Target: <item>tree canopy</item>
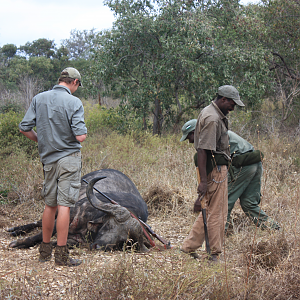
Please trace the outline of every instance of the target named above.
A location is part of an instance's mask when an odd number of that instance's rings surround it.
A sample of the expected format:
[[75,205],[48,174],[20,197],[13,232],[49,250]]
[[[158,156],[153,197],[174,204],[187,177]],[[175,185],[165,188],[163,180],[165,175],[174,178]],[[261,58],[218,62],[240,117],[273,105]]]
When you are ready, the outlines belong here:
[[218,85],[231,84],[237,87],[248,110],[259,110],[265,99],[269,99],[281,113],[281,122],[298,116],[296,108],[299,103],[299,48],[299,22],[300,6],[298,0],[262,0],[260,4],[241,5],[239,0],[158,0],[154,1],[140,0],[108,0],[104,3],[115,13],[115,20],[112,29],[98,32],[94,29],[79,31],[75,29],[71,31],[69,38],[64,40],[60,47],[56,47],[54,41],[42,38],[19,47],[11,44],[4,45],[0,52],[0,84],[8,89],[24,90],[24,86],[19,83],[26,78],[37,87],[47,89],[52,87],[62,69],[67,66],[78,68],[82,74],[85,88],[81,92],[87,97],[98,97],[109,95],[121,100],[120,113],[127,118],[135,118],[143,129],[151,129],[154,134],[160,134],[164,127],[176,124],[188,115],[206,105],[214,98]]
[[107,5],[114,11],[117,18],[111,31],[104,32],[99,38],[93,62],[93,73],[97,77],[101,76],[105,86],[109,86],[112,93],[123,100],[123,108],[132,112],[144,121],[144,128],[148,127],[146,120],[152,119],[153,134],[160,134],[163,123],[173,123],[180,119],[183,112],[203,106],[211,100],[218,86],[225,84],[232,84],[237,86],[248,103],[253,106],[257,105],[265,92],[268,78],[268,70],[265,59],[266,48],[262,45],[257,45],[255,38],[256,31],[251,26],[256,23],[255,14],[246,14],[237,1],[220,0],[215,2],[207,1],[155,1],[155,6],[148,1],[115,1],[107,1]]

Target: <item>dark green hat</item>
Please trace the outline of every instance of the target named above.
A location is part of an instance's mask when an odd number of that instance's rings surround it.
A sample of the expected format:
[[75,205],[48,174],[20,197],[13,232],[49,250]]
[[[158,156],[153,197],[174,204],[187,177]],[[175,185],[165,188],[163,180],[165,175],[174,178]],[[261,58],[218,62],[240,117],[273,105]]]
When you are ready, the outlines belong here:
[[190,132],[194,131],[196,126],[197,120],[198,119],[194,119],[190,120],[184,124],[181,130],[182,130],[182,136],[180,140],[181,142],[185,140]]

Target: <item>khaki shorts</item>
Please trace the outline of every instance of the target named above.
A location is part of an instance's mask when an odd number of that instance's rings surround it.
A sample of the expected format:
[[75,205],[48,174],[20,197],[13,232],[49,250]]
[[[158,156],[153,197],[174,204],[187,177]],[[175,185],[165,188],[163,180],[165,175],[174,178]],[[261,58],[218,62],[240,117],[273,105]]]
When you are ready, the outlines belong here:
[[59,205],[69,207],[74,207],[75,203],[78,199],[79,195],[79,191],[81,186],[81,152],[76,152],[72,154],[62,158],[56,162],[50,164],[44,165],[44,180],[42,192],[42,196],[44,197],[46,205],[53,207]]

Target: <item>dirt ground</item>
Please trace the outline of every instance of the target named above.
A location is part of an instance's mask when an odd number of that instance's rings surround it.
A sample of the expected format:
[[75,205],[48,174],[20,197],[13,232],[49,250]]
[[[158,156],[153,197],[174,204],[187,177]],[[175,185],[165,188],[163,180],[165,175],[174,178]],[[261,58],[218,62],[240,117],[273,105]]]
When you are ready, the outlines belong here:
[[[38,259],[39,254],[37,245],[28,249],[14,249],[9,247],[9,244],[17,238],[10,236],[6,230],[7,228],[32,222],[37,220],[42,211],[42,202],[29,205],[6,206],[0,209],[0,241],[1,245],[0,250],[0,274],[2,286],[9,286],[17,283],[28,286],[26,290],[34,289],[35,295],[38,286],[42,298],[53,299],[77,299],[76,295],[81,281],[88,277],[90,273],[101,268],[102,264],[112,263],[123,254],[122,251],[109,252],[97,251],[91,251],[86,247],[82,247],[70,250],[70,255],[82,259],[83,263],[79,266],[74,268],[60,267],[56,266],[53,257],[50,262],[40,263]],[[170,241],[173,249],[164,251],[177,251],[188,232],[194,220],[175,216],[170,217],[156,218],[150,216],[147,222],[157,234]],[[148,254],[140,254],[136,253],[132,255],[139,255],[146,259]],[[155,239],[156,245],[162,245],[159,241]],[[30,234],[38,233],[37,229]],[[28,299],[25,294],[23,299]]]

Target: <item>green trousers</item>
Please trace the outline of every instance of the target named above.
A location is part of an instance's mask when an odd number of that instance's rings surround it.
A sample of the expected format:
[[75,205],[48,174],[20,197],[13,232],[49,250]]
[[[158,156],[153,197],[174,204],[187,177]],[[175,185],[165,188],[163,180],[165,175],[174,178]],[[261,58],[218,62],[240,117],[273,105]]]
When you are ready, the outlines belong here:
[[226,231],[230,221],[230,215],[236,201],[240,198],[240,203],[243,210],[248,217],[253,221],[255,225],[260,226],[263,228],[269,227],[270,228],[279,229],[279,225],[274,221],[259,207],[261,196],[261,179],[263,170],[261,162],[239,168],[232,167],[233,171],[233,179],[229,174],[228,183],[228,213],[226,227]]

